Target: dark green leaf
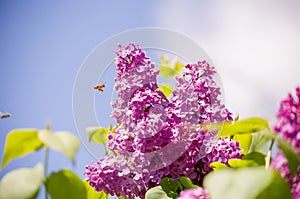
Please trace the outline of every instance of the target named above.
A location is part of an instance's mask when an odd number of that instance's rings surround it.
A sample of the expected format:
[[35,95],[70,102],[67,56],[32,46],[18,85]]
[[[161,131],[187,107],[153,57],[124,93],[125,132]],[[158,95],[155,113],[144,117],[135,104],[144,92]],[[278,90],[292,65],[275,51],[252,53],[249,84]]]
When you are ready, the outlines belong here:
[[213,170],[216,171],[226,168],[228,168],[227,165],[223,164],[225,163],[217,162],[212,162],[210,165]]
[[238,121],[232,124],[226,125],[223,126],[223,128],[220,133],[222,137],[228,137],[232,135],[239,134],[244,134],[258,132],[264,129],[268,129],[269,127],[268,121],[265,120],[260,118],[254,117],[252,118],[250,118]]
[[52,173],[51,174],[47,181],[46,188],[52,199],[63,199],[67,198],[78,199],[86,199],[87,197],[87,193],[85,185],[79,177],[71,171],[67,170],[62,170],[58,172]]
[[[204,179],[204,186],[210,194],[212,199],[253,199],[257,198],[262,199],[280,199],[284,198],[287,199],[291,199],[291,195],[289,192],[289,187],[287,183],[284,179],[280,177],[276,171],[268,170],[264,168],[260,167],[250,167],[252,168],[232,169],[223,169],[217,172],[212,172],[207,175]],[[275,186],[277,190],[275,191],[277,195],[270,193]],[[272,195],[271,197],[264,193],[268,193]]]
[[83,180],[83,183],[85,187],[87,192],[87,197],[85,198],[90,199],[107,199],[109,198],[109,194],[106,194],[104,191],[96,192],[93,187],[90,186],[86,180]]
[[43,181],[43,168],[41,164],[37,164],[34,168],[31,169],[27,168],[22,168],[14,170],[8,173],[1,179],[0,184],[0,198],[5,199],[22,199],[35,198],[38,194],[41,185]]
[[160,184],[164,192],[165,191],[167,193],[168,197],[175,198],[179,195],[180,191],[184,190],[183,189],[182,185],[181,184],[178,180],[173,180],[168,177],[164,177],[161,181],[161,183]]
[[170,196],[169,198],[164,190],[163,192],[163,188],[162,190],[161,186],[157,186],[155,187],[154,187],[148,190],[145,195],[145,199],[170,199]]
[[243,149],[244,150],[240,153],[243,154],[247,154],[250,148],[252,140],[252,134],[248,133],[250,134],[235,134],[233,138],[235,140],[239,142],[239,147]]
[[300,164],[300,159],[299,154],[296,153],[294,148],[288,143],[284,140],[279,138],[278,140],[278,144],[279,148],[280,148],[287,159],[288,161],[288,166],[290,171],[292,175],[295,175],[297,172],[297,168]]
[[163,92],[163,93],[167,98],[171,95],[172,91],[172,89],[173,89],[171,85],[165,84],[161,85],[156,89],[158,90],[162,92]]
[[228,159],[228,164],[233,168],[240,168],[251,167],[255,167],[259,166],[256,162],[252,160],[248,160],[234,159],[230,159],[229,161]]
[[86,129],[86,133],[87,133],[89,140],[90,141],[92,141],[96,143],[106,145],[106,144],[108,137],[108,129],[107,129],[103,127],[90,127]]
[[52,149],[62,153],[68,157],[74,162],[75,160],[75,155],[80,145],[80,143],[77,137],[68,132],[62,131],[60,131],[52,133],[50,131],[46,130],[41,130],[38,135],[39,135],[40,140],[48,147]]
[[262,166],[265,165],[265,157],[267,157],[263,154],[259,152],[254,152],[256,151],[249,153],[241,158],[244,160],[251,160],[255,161],[258,165]]
[[180,182],[183,187],[183,189],[188,189],[197,188],[198,186],[193,184],[191,180],[189,178],[182,176],[184,177],[181,177],[179,181],[180,181]]
[[5,144],[3,158],[2,163],[2,167],[3,167],[9,162],[14,159],[25,155],[32,152],[37,151],[44,146],[43,145],[43,144],[38,137],[38,130],[32,129],[18,129],[12,131],[8,133]]

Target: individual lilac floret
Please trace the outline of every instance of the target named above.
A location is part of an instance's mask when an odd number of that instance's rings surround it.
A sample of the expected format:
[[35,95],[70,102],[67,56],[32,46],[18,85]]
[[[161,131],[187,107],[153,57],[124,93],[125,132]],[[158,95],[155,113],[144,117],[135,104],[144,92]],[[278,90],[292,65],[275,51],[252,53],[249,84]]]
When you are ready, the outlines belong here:
[[289,94],[287,98],[281,101],[280,107],[277,113],[277,122],[274,128],[275,130],[276,131],[280,133],[284,139],[288,140],[291,144],[291,145],[295,147],[298,153],[300,153],[300,87],[297,87],[296,90],[295,96],[294,98],[292,94]]
[[288,165],[288,161],[281,151],[279,151],[273,158],[271,163],[270,166],[270,167],[279,171],[282,177],[286,179],[290,185],[291,191],[292,194],[294,199],[300,199],[300,164],[298,167],[296,175],[294,176],[291,175]]
[[210,198],[206,191],[201,187],[197,187],[199,188],[185,190],[180,192],[180,196],[176,198],[179,199],[208,199]]

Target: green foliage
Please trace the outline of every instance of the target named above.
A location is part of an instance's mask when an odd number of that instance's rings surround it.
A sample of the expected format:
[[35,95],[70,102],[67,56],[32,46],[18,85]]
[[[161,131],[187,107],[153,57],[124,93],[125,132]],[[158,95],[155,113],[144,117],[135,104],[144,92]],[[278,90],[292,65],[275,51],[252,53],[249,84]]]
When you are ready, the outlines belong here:
[[39,191],[40,187],[43,182],[43,168],[41,164],[37,164],[34,168],[31,169],[27,168],[23,168],[17,169],[8,173],[1,179],[0,184],[0,198],[6,199],[22,199],[35,198],[37,195]]
[[280,148],[287,159],[288,161],[288,166],[290,171],[292,175],[295,175],[297,173],[297,169],[300,164],[300,159],[299,154],[295,153],[295,149],[287,142],[284,140],[279,138],[278,141],[278,147]]
[[80,143],[77,137],[68,132],[62,131],[60,131],[52,133],[48,130],[41,130],[38,135],[40,139],[47,147],[62,153],[68,157],[74,162],[75,160],[75,155],[80,145]]
[[222,169],[228,168],[226,164],[219,162],[213,162],[210,164],[211,168],[215,171],[218,171]]
[[171,85],[167,84],[162,84],[164,85],[160,85],[157,89],[158,90],[162,92],[163,92],[164,95],[168,98],[171,94],[173,89]]
[[89,141],[92,141],[96,143],[106,145],[106,143],[108,138],[108,134],[109,130],[103,127],[89,127],[86,129],[86,133],[88,136]]
[[244,155],[242,159],[245,160],[251,160],[255,161],[258,165],[262,166],[265,165],[265,160],[266,156],[263,154],[259,152],[254,151],[254,152],[249,153],[246,155]]
[[179,181],[183,187],[183,189],[187,189],[196,188],[199,186],[193,184],[191,180],[188,178],[184,176],[182,176]]
[[[277,199],[292,199],[288,183],[275,171],[267,170],[261,167],[249,167],[251,168],[231,169],[223,169],[216,172],[212,172],[207,175],[204,179],[204,186],[210,194],[212,199],[245,199],[243,198],[252,199],[270,199],[268,198]],[[277,190],[273,190],[275,187]],[[275,195],[274,191],[277,193]]]
[[163,76],[167,78],[171,78],[176,76],[180,74],[181,69],[184,68],[184,65],[180,63],[179,64],[178,58],[175,58],[171,64],[166,56],[161,56],[160,59],[161,64],[159,68],[160,72]]
[[46,189],[47,191],[50,195],[52,199],[61,199],[65,198],[80,199],[86,199],[87,197],[87,191],[81,179],[75,174],[71,171],[67,170],[60,170],[62,171],[52,173],[47,180],[46,185]]
[[38,130],[32,129],[18,129],[12,131],[8,133],[5,144],[3,157],[2,164],[1,166],[4,167],[7,163],[16,158],[26,155],[31,152],[38,151],[44,145],[38,137]]
[[230,159],[229,161],[228,159],[228,164],[229,164],[231,168],[240,168],[251,167],[255,167],[260,166],[253,160],[248,160],[234,159]]
[[247,154],[249,151],[250,147],[252,143],[252,134],[250,133],[246,134],[235,134],[233,137],[233,139],[239,142],[240,149],[241,147],[243,150],[241,154]]
[[225,123],[223,127],[220,132],[220,136],[223,137],[229,137],[236,134],[245,134],[259,132],[265,129],[269,129],[269,126],[268,121],[265,120],[261,118],[253,117],[254,118],[250,118],[238,121],[234,123]]
[[92,187],[88,184],[86,180],[83,180],[82,183],[84,184],[87,194],[86,199],[108,199],[109,195],[110,194],[106,194],[104,191],[96,192],[93,187]]
[[170,199],[166,193],[162,188],[161,186],[157,186],[155,187],[154,187],[148,190],[145,195],[145,199]]

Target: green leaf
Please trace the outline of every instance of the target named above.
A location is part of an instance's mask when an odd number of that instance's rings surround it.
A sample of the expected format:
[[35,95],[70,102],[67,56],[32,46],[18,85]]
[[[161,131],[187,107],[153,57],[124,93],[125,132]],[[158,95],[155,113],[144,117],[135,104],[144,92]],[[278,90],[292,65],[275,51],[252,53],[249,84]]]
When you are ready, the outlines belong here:
[[287,159],[288,161],[288,166],[290,171],[293,176],[297,173],[297,168],[299,164],[300,166],[300,159],[299,154],[297,154],[295,153],[295,149],[287,142],[284,140],[280,138],[278,140],[278,147],[280,148]]
[[47,180],[46,187],[47,192],[49,193],[52,199],[63,199],[67,198],[78,199],[86,199],[87,197],[87,191],[85,186],[81,179],[75,174],[72,171],[68,170],[60,170],[62,171],[51,173],[51,174]]
[[247,154],[250,148],[252,140],[252,134],[248,133],[250,134],[235,134],[233,138],[235,140],[239,142],[239,147],[243,149],[244,150],[240,153],[243,154]]
[[158,90],[162,92],[163,92],[163,93],[166,97],[167,99],[171,94],[173,89],[171,85],[165,84],[161,85],[156,89]]
[[255,161],[258,165],[262,166],[265,165],[265,157],[267,157],[263,154],[259,152],[254,151],[254,152],[249,153],[241,158],[244,160],[251,160]]
[[[257,198],[262,199],[281,199],[283,198],[288,199],[292,198],[290,193],[289,186],[285,180],[275,171],[271,170],[267,170],[262,167],[249,167],[251,168],[233,169],[223,169],[217,172],[212,172],[207,175],[204,179],[204,186],[210,194],[212,199],[220,199],[218,198],[227,199],[253,199]],[[276,195],[272,193],[272,191],[276,192]],[[273,190],[274,187],[278,190]],[[269,193],[272,197],[268,196]]]
[[188,178],[184,176],[182,176],[179,181],[183,187],[184,189],[188,189],[197,188],[198,186],[193,184],[191,180]]
[[84,180],[82,181],[84,185],[87,192],[87,196],[86,199],[107,199],[109,198],[109,194],[107,194],[103,191],[96,192],[93,187],[90,186],[86,180]]
[[2,168],[9,162],[14,159],[28,154],[29,153],[36,151],[43,147],[43,144],[38,137],[38,130],[32,129],[18,129],[12,131],[8,133],[5,144],[3,157],[2,164]]
[[181,184],[178,180],[172,180],[172,179],[168,177],[165,177],[161,180],[160,184],[162,188],[167,194],[168,197],[175,198],[179,195],[180,191],[184,190],[183,189],[182,185]]
[[258,132],[264,129],[269,129],[269,126],[268,121],[265,120],[260,118],[254,117],[252,118],[250,118],[238,121],[232,124],[224,125],[222,131],[221,129],[220,135],[223,137],[228,137],[232,135],[239,134],[244,134]]
[[107,129],[103,127],[88,127],[86,130],[87,136],[88,134],[89,141],[93,141],[93,142],[101,144],[106,145],[106,144],[108,137],[108,129]]
[[155,187],[154,187],[148,190],[145,195],[145,199],[170,199],[170,196],[169,198],[164,190],[163,192],[163,188],[162,190],[161,186],[157,186]]
[[74,162],[75,160],[75,155],[80,145],[80,143],[77,137],[68,132],[62,131],[60,131],[52,133],[50,131],[46,130],[41,130],[38,135],[41,141],[48,147],[52,149],[62,153],[68,157]]
[[233,168],[240,168],[251,167],[255,167],[260,166],[253,160],[248,160],[234,159],[230,159],[229,161],[228,159],[228,164]]
[[213,170],[216,171],[223,169],[228,168],[227,165],[223,164],[225,163],[217,162],[212,162],[210,165]]
[[184,68],[184,65],[180,63],[179,62],[178,58],[176,56],[172,62],[171,64],[166,56],[161,56],[160,59],[161,64],[159,68],[160,72],[160,74],[167,78],[169,78],[174,77],[180,74],[182,68]]
[[266,129],[260,132],[256,133],[252,135],[252,142],[251,146],[249,150],[249,152],[255,152],[253,151],[261,152],[265,152],[269,149],[270,141],[275,138],[275,136],[271,131]]
[[18,199],[27,198],[25,199],[31,198],[29,199],[35,198],[38,194],[41,185],[43,181],[43,168],[41,164],[37,164],[34,168],[31,169],[27,168],[22,168],[14,170],[8,173],[1,179],[0,184],[0,198],[6,199]]

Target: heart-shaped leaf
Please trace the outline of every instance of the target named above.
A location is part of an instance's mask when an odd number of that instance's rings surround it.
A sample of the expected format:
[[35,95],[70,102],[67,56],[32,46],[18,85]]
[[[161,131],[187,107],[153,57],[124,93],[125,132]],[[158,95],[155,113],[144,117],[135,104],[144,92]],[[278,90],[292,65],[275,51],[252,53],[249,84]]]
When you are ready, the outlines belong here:
[[32,152],[37,151],[41,148],[43,147],[43,143],[40,140],[38,136],[38,130],[34,129],[17,129],[8,133],[5,144],[3,158],[2,163],[2,167],[3,167],[9,162],[14,159],[25,155]]
[[89,141],[93,141],[93,142],[101,144],[106,145],[106,143],[108,139],[108,132],[109,130],[103,127],[88,127],[86,130],[87,136],[88,134]]
[[90,186],[86,180],[83,180],[83,183],[86,189],[87,193],[87,199],[108,199],[109,195],[110,194],[107,194],[103,191],[96,192],[93,187]]
[[50,131],[46,130],[41,130],[38,135],[41,141],[48,147],[52,149],[62,153],[68,157],[74,162],[75,160],[75,155],[80,145],[80,143],[77,137],[68,132],[62,131],[60,131],[52,133]]
[[164,190],[163,192],[163,188],[162,190],[161,186],[157,186],[155,187],[154,187],[148,190],[145,195],[145,199],[170,199],[170,196],[169,198]]
[[67,170],[62,170],[58,172],[52,173],[51,174],[47,180],[46,187],[47,192],[49,193],[52,199],[63,199],[67,198],[78,199],[86,199],[87,197],[87,191],[85,186],[81,179],[75,174],[71,171]]
[[35,198],[37,195],[39,191],[41,185],[43,181],[43,168],[41,164],[37,164],[34,168],[31,169],[27,168],[22,168],[14,170],[8,173],[1,179],[0,184],[0,198],[7,199],[12,199],[31,198]]

